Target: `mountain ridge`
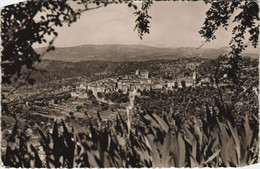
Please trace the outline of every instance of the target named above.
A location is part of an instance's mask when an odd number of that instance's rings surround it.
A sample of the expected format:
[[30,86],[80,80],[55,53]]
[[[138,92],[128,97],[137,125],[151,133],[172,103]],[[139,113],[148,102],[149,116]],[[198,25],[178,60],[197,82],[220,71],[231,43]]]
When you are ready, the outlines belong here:
[[[191,57],[212,58],[212,59],[216,58],[221,54],[228,54],[228,49],[223,47],[218,49],[212,48],[200,48],[190,47],[168,48],[155,47],[151,46],[139,45],[115,44],[101,45],[90,44],[88,45],[84,45],[69,47],[56,47],[56,49],[45,54],[41,59],[56,60],[71,62],[89,61],[93,60],[102,61],[147,61],[152,60],[184,58]],[[243,54],[246,56],[254,57],[252,58],[258,57],[258,54],[248,53]],[[40,54],[47,48],[39,48],[35,50]]]

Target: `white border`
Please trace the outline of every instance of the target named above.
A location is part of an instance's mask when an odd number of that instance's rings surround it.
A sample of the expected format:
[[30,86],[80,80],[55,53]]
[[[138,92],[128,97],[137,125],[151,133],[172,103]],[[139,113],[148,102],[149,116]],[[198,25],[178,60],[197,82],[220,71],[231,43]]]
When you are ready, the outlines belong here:
[[6,6],[12,4],[17,3],[25,0],[1,0],[0,3],[0,7]]
[[[0,7],[1,7],[13,4],[24,1],[26,0],[1,0],[0,3]],[[237,168],[248,169],[253,169],[260,168],[260,163],[259,163],[257,164],[256,164],[244,167],[239,167]],[[1,159],[0,160],[0,168],[1,166]],[[233,168],[229,167],[227,167],[231,169]],[[260,65],[259,63],[259,67],[260,69]],[[0,18],[1,20],[1,15]],[[260,59],[259,62],[260,64]],[[1,43],[1,39],[0,41]],[[1,111],[1,107],[0,109]],[[259,75],[260,77],[260,74]],[[259,96],[260,98],[260,95]],[[260,103],[260,100],[259,101]],[[0,156],[1,157],[1,154]]]

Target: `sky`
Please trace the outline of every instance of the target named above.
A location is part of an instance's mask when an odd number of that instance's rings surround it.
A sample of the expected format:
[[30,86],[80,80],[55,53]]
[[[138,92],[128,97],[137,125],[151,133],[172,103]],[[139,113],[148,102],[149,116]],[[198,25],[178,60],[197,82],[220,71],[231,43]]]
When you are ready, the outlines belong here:
[[[89,44],[139,44],[158,47],[168,47],[172,48],[179,47],[198,47],[205,41],[198,32],[203,25],[205,17],[205,13],[209,7],[203,2],[154,2],[154,3],[148,13],[152,16],[151,23],[150,34],[145,34],[142,41],[138,36],[138,32],[134,30],[136,16],[132,13],[136,10],[129,8],[126,4],[112,5],[102,8],[85,12],[77,22],[70,27],[65,26],[61,28],[57,28],[59,35],[54,44],[59,47],[65,47]],[[221,29],[217,34],[217,40],[205,45],[205,47],[212,48],[217,48],[227,46],[229,41],[231,38],[231,32]]]
[[[128,8],[127,4],[116,4],[85,12],[78,21],[74,23],[69,27],[64,25],[62,28],[55,28],[59,34],[58,38],[55,40],[54,45],[58,47],[66,47],[90,44],[138,44],[150,46],[171,48],[182,47],[199,47],[205,41],[198,32],[202,27],[206,15],[205,12],[209,9],[210,5],[206,5],[203,1],[191,2],[193,1],[185,2],[180,1],[178,2],[169,2],[165,1],[157,2],[155,0],[148,13],[152,16],[151,23],[150,34],[145,34],[142,41],[138,36],[138,31],[134,31],[136,15],[132,14],[136,11],[132,8]],[[221,27],[216,33],[217,39],[204,45],[203,48],[218,48],[227,46],[232,37],[231,30],[234,25],[232,22],[227,32]],[[35,44],[34,48],[46,46],[46,44]],[[140,7],[141,2],[134,2]],[[49,36],[47,39],[51,39]]]

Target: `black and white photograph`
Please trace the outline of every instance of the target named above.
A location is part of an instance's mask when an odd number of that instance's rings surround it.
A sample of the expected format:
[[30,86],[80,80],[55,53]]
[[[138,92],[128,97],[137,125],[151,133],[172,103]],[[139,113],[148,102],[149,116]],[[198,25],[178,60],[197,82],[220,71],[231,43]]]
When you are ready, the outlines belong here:
[[259,162],[259,10],[258,0],[226,1],[202,0],[198,1],[114,0],[22,0],[13,4],[9,4],[1,7],[1,136],[1,167],[6,168],[164,168],[243,167],[255,165]]

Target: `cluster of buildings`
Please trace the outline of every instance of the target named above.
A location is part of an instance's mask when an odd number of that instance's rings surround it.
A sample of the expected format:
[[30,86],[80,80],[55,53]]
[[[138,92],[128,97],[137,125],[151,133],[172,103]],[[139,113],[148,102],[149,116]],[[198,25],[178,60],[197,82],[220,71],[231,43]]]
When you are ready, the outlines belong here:
[[[76,90],[72,93],[72,97],[79,97],[82,92],[82,91],[91,90],[95,96],[96,96],[98,92],[107,93],[118,92],[119,90],[125,93],[136,90],[141,90],[141,91],[145,90],[158,89],[163,90],[161,89],[168,90],[174,90],[178,88],[187,87],[192,86],[190,87],[194,87],[199,84],[197,84],[197,75],[195,71],[191,77],[187,77],[181,76],[173,80],[151,77],[148,70],[136,70],[135,73],[129,75],[121,76],[114,78],[107,78],[100,80],[87,83],[82,83],[76,87]],[[206,82],[210,80],[208,79],[202,79]],[[86,96],[87,98],[87,94],[85,94]]]

